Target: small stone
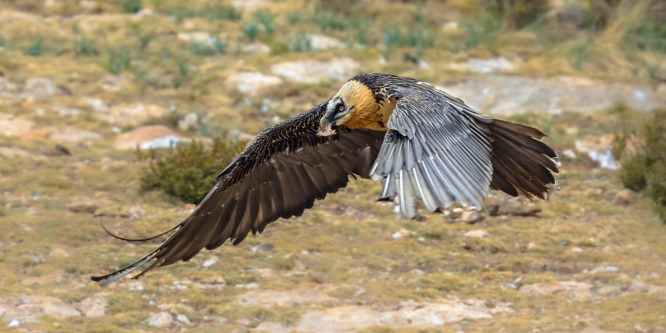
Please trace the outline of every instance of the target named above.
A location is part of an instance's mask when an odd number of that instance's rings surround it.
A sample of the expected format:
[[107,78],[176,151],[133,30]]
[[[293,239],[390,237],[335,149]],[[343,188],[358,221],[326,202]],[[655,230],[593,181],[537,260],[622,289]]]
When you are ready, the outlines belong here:
[[236,288],[253,289],[259,289],[259,285],[260,284],[252,282],[254,283],[242,284],[236,284],[235,286]]
[[591,274],[600,273],[614,273],[619,272],[619,268],[616,266],[601,266],[594,269],[590,272]]
[[150,16],[154,14],[153,10],[152,10],[149,8],[143,8],[145,9],[141,9],[138,13],[137,11],[136,16],[141,17],[145,17]]
[[529,242],[527,246],[528,251],[529,250],[533,250],[532,249],[536,248],[536,244],[533,242]]
[[143,281],[135,280],[131,281],[130,280],[127,284],[128,290],[133,291],[140,291],[144,290]]
[[572,150],[571,149],[567,149],[563,151],[563,155],[568,158],[571,159],[575,159],[577,157],[576,153]]
[[638,196],[636,195],[638,194],[633,191],[628,189],[624,189],[617,192],[613,200],[613,203],[623,206],[627,206],[632,204],[636,201]]
[[599,197],[603,194],[603,190],[599,188],[590,188],[586,190],[583,193],[584,196],[590,198],[595,198]]
[[45,314],[58,318],[62,319],[70,317],[77,317],[83,315],[79,311],[72,306],[59,299],[50,297],[45,297],[40,300],[40,304]]
[[58,93],[58,90],[51,80],[47,78],[35,78],[28,81],[24,90],[23,93],[24,96],[29,97],[39,98],[51,95]]
[[255,331],[260,332],[282,333],[287,333],[291,331],[286,327],[280,323],[276,322],[262,322],[260,325],[255,328]]
[[470,224],[478,222],[484,219],[482,215],[476,210],[466,210],[461,214],[460,219],[460,221],[465,223],[469,223]]
[[211,45],[215,37],[208,32],[197,31],[199,32],[179,32],[176,38],[180,41],[191,43],[197,43]]
[[79,142],[90,140],[96,140],[102,137],[99,133],[94,132],[80,129],[73,127],[68,126],[64,128],[56,128],[51,134],[49,138],[54,141]]
[[446,22],[443,27],[444,32],[449,33],[454,33],[458,32],[459,28],[459,26],[457,22],[455,21],[448,21],[450,22]]
[[177,315],[176,320],[184,324],[191,325],[191,322],[190,322],[188,317],[182,314],[178,314],[180,315]]
[[98,205],[94,203],[90,202],[74,202],[76,203],[71,203],[66,205],[65,207],[68,211],[76,213],[84,213],[91,214],[95,212],[98,208]]
[[84,98],[83,101],[84,102],[90,106],[94,111],[99,112],[108,112],[109,108],[107,104],[101,99],[97,98]]
[[562,287],[558,285],[546,284],[537,283],[535,284],[531,284],[525,285],[520,288],[520,293],[531,296],[541,296],[553,294],[557,292],[562,290]]
[[621,291],[620,287],[615,286],[605,285],[598,289],[597,292],[599,295],[608,296],[616,295],[620,293]]
[[266,89],[282,84],[284,82],[280,77],[267,75],[257,72],[243,72],[241,73],[237,73],[230,76],[226,79],[226,84],[236,89],[244,94],[253,96],[259,94]]
[[197,129],[199,124],[198,123],[198,116],[195,112],[191,112],[187,114],[184,117],[178,121],[178,129],[182,131],[193,131]]
[[308,35],[310,41],[310,45],[313,50],[326,50],[344,47],[344,43],[334,38],[328,36],[313,34]]
[[8,97],[12,96],[17,92],[17,88],[15,84],[11,83],[8,79],[2,76],[0,76],[0,97]]
[[55,248],[50,251],[49,256],[54,257],[60,257],[62,258],[69,257],[69,253],[63,249],[61,248]]
[[31,133],[35,128],[36,124],[32,121],[21,117],[15,117],[14,115],[4,114],[0,114],[0,135],[11,136],[30,136],[35,137]]
[[114,92],[118,92],[126,86],[128,86],[131,81],[130,79],[124,76],[120,75],[107,75],[101,79],[99,83],[104,90]]
[[148,213],[147,212],[143,207],[136,205],[138,206],[133,206],[129,208],[129,212],[130,218],[135,219],[139,218],[146,215]]
[[10,322],[8,326],[8,327],[12,328],[17,327],[19,327],[20,323],[20,322],[17,318],[13,318]]
[[266,1],[262,0],[232,0],[231,3],[234,8],[241,10],[245,10],[253,12],[259,9],[261,9],[267,7],[271,5],[271,2]]
[[618,164],[614,156],[612,151],[615,135],[611,134],[604,134],[606,135],[594,136],[587,136],[580,139],[575,142],[575,147],[578,152],[585,154],[592,160],[598,162],[600,167],[603,168],[614,170],[618,169]]
[[267,54],[271,52],[271,48],[265,44],[256,41],[252,43],[244,46],[243,48],[243,52],[246,53],[260,53]]
[[583,250],[579,247],[573,247],[571,250],[572,253],[575,254],[579,254],[583,252]]
[[103,120],[114,124],[118,124],[124,126],[136,126],[151,119],[157,119],[165,117],[170,111],[166,108],[158,105],[136,103],[138,104],[124,105],[116,105],[111,107],[108,112],[102,112],[98,113],[98,117]]
[[79,307],[84,316],[94,318],[105,316],[108,305],[108,301],[104,297],[98,296],[93,296],[85,298],[80,304]]
[[472,230],[467,232],[463,235],[464,237],[477,238],[482,238],[487,237],[490,235],[489,234],[486,230],[480,229],[475,229],[477,230]]
[[274,280],[277,276],[277,275],[273,269],[267,268],[259,268],[261,269],[256,269],[256,274],[261,280],[265,281],[269,281]]
[[405,237],[411,236],[412,232],[403,228],[396,232],[392,234],[392,238],[397,240],[398,239]]
[[113,148],[119,150],[136,149],[137,145],[140,149],[167,148],[173,146],[182,140],[182,138],[179,134],[164,126],[160,125],[153,125],[149,126],[145,126],[117,135],[113,144]]
[[253,252],[265,251],[269,251],[273,249],[274,247],[274,245],[269,243],[262,243],[260,244],[252,247],[249,249]]
[[171,314],[167,312],[158,312],[160,313],[152,314],[149,319],[147,323],[151,326],[162,328],[171,326],[173,319]]
[[204,267],[209,267],[217,263],[218,259],[215,257],[211,258],[210,258],[204,261],[202,265]]

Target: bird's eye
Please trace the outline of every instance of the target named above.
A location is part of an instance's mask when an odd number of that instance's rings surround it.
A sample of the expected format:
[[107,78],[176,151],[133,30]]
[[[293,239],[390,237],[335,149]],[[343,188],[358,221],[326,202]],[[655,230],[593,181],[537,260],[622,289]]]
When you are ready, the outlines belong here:
[[337,109],[339,113],[340,112],[341,112],[345,110],[345,106],[343,105],[339,105]]

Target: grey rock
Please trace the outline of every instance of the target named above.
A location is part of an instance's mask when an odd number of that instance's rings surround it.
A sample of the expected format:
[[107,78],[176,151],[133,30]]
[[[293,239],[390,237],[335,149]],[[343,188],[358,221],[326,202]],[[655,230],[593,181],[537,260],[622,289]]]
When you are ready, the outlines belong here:
[[198,123],[198,116],[195,112],[191,112],[187,114],[184,117],[178,121],[178,129],[182,131],[193,131],[197,129],[199,124]]
[[34,78],[27,82],[22,95],[26,97],[40,98],[58,93],[59,91],[49,78]]
[[167,312],[158,312],[160,313],[155,313],[150,316],[148,320],[148,325],[155,327],[161,328],[165,328],[171,326],[173,322],[173,318],[171,314]]

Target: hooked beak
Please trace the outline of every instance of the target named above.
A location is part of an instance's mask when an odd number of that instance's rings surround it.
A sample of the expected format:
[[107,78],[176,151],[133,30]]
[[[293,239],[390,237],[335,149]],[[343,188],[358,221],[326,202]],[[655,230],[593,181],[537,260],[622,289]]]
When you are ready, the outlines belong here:
[[330,116],[326,115],[321,119],[319,128],[316,134],[318,136],[330,136],[338,133],[334,129],[335,127],[335,120],[328,118],[332,118]]

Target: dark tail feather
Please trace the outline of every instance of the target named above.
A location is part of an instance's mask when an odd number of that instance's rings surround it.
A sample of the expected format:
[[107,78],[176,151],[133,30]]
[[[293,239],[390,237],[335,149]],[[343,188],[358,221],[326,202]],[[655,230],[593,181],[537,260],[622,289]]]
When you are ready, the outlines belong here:
[[549,146],[538,140],[546,135],[537,129],[523,125],[495,119],[487,125],[492,142],[492,152],[491,159],[493,170],[491,185],[493,189],[500,190],[512,196],[522,195],[528,198],[536,197],[544,199],[554,186],[555,180],[552,173],[559,172],[556,163],[552,160],[558,156]]
[[[156,258],[158,254],[163,248],[166,242],[177,234],[177,232],[170,236],[164,243],[144,257],[133,263],[111,273],[99,276],[91,276],[91,280],[100,283],[100,285],[105,286],[115,281],[120,278],[129,274],[139,269],[143,268],[143,270],[132,278],[136,279],[161,264],[160,258]],[[103,229],[110,235],[115,238],[125,241],[132,242],[138,242],[151,240],[166,234],[177,229],[180,230],[192,215],[190,216],[180,223],[164,232],[157,235],[141,239],[133,239],[121,237],[114,234],[107,230],[104,225],[102,225]],[[149,263],[151,264],[148,267],[142,268]]]

